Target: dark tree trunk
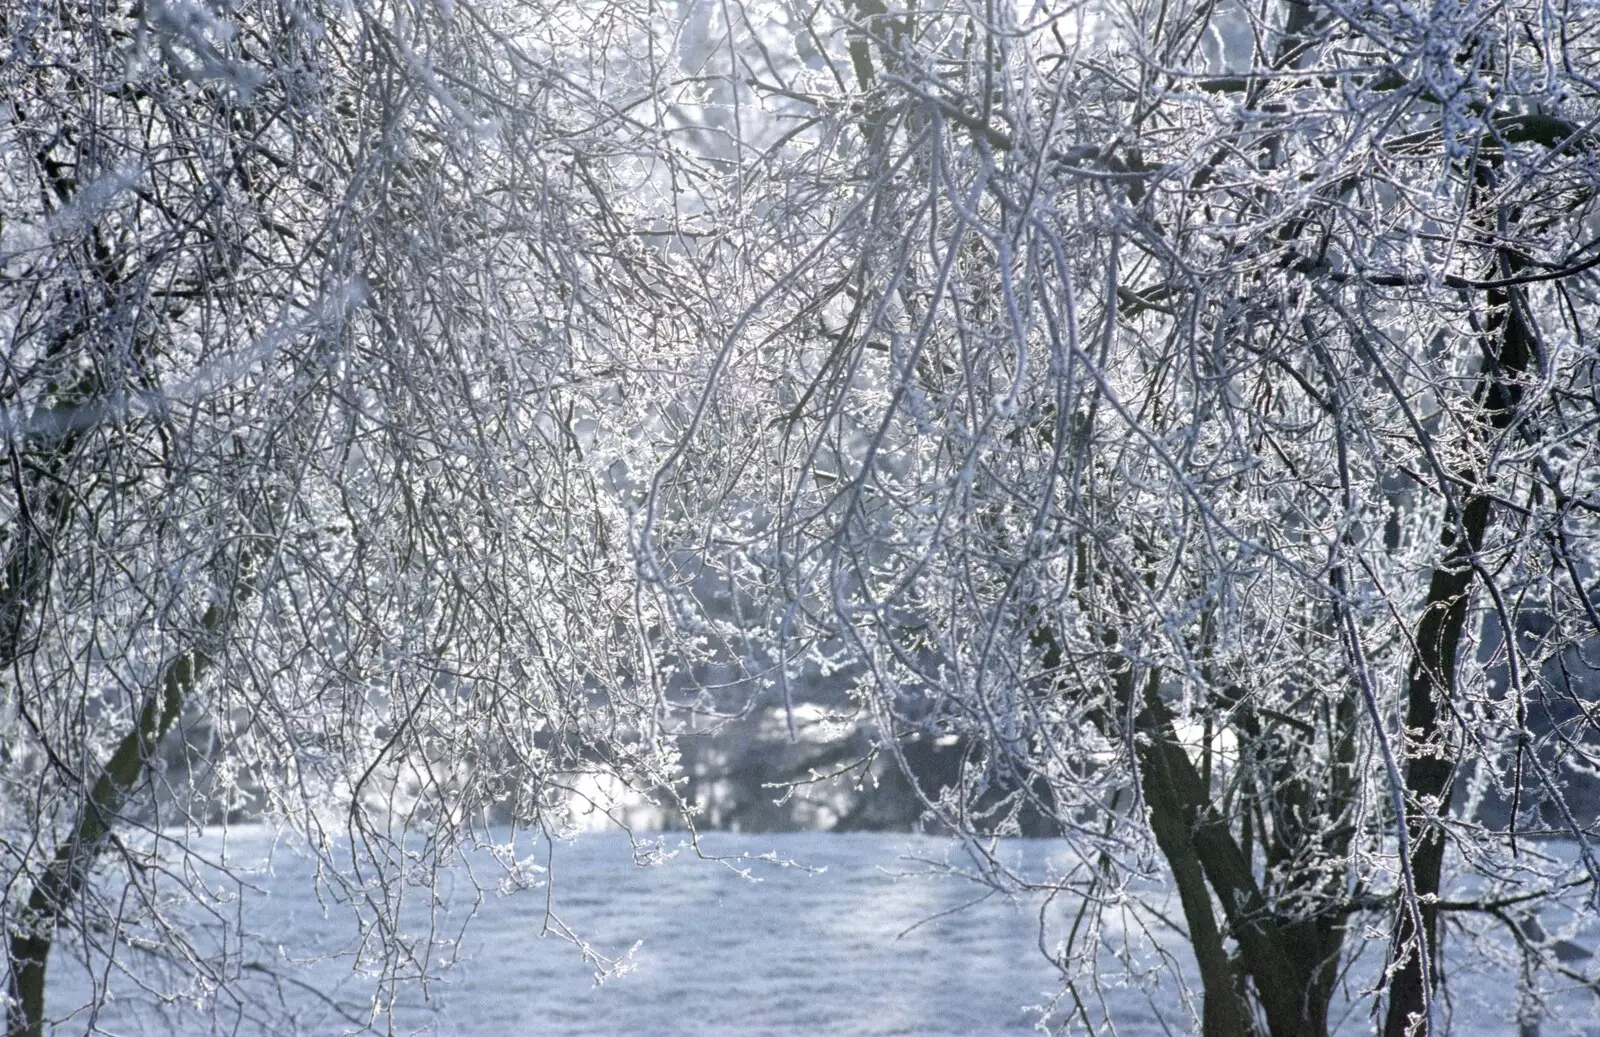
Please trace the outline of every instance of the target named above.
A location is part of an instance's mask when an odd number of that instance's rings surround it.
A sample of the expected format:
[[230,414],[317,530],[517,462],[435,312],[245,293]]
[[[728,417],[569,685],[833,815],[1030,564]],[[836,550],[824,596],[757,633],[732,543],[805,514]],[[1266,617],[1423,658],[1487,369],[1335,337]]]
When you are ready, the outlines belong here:
[[[194,648],[166,664],[157,688],[145,702],[136,725],[120,742],[89,791],[71,834],[59,845],[49,865],[37,877],[19,923],[9,935],[7,947],[9,966],[7,989],[10,1000],[7,1024],[7,1037],[43,1037],[45,976],[56,927],[71,907],[105,845],[113,823],[145,775],[161,741],[182,710],[185,698],[212,661],[210,654]],[[214,605],[207,610],[201,624],[208,639],[217,635],[229,610]]]
[[[1152,674],[1144,695],[1144,708],[1135,722],[1148,741],[1139,747],[1141,788],[1150,807],[1158,841],[1177,875],[1180,865],[1197,864],[1222,907],[1230,931],[1240,948],[1237,966],[1250,981],[1272,1037],[1325,1037],[1333,987],[1329,965],[1336,962],[1343,932],[1333,903],[1327,913],[1300,920],[1282,919],[1270,905],[1254,875],[1248,846],[1242,847],[1211,803],[1200,773],[1177,737],[1173,715],[1157,694],[1158,678]],[[1209,980],[1201,941],[1194,941],[1206,993],[1206,1032],[1251,1034],[1254,1025],[1240,997],[1240,977],[1230,968],[1225,989],[1222,976]],[[1188,892],[1180,876],[1179,887],[1193,935],[1194,918],[1210,919],[1210,894]],[[1189,911],[1190,897],[1204,894],[1204,913]]]
[[[1399,965],[1390,978],[1384,1037],[1401,1037],[1427,1026],[1427,1005],[1437,981],[1437,907],[1432,901],[1440,891],[1445,845],[1439,821],[1449,810],[1457,757],[1450,744],[1447,706],[1455,691],[1457,658],[1466,624],[1474,557],[1481,548],[1491,517],[1492,499],[1481,470],[1454,473],[1465,495],[1446,511],[1440,544],[1443,557],[1431,576],[1428,596],[1415,633],[1416,654],[1407,681],[1406,826],[1411,848],[1410,868],[1418,901],[1414,915],[1407,904],[1399,907],[1391,954]],[[1475,398],[1483,411],[1480,427],[1484,439],[1509,429],[1523,393],[1521,380],[1536,364],[1537,341],[1521,288],[1489,289],[1489,315],[1484,334],[1484,369]],[[1517,267],[1514,257],[1503,257],[1502,272],[1508,275]]]
[[[1183,747],[1172,738],[1158,699],[1137,717],[1138,728],[1149,739],[1138,744],[1140,790],[1150,810],[1153,834],[1174,875],[1202,985],[1202,1037],[1244,1037],[1254,1032],[1251,1015],[1242,994],[1242,977],[1227,953],[1215,916],[1196,837],[1207,805],[1195,786],[1199,778]],[[1160,679],[1153,673],[1152,683]]]

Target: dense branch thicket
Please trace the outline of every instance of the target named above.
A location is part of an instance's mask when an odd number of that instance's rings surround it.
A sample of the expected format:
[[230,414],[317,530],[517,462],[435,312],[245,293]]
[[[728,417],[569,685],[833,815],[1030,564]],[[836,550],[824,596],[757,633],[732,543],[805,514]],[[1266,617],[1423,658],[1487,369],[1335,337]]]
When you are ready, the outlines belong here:
[[1086,906],[1058,953],[1075,1021],[1091,1027],[1101,918],[1110,905],[1130,909],[1125,884],[1155,848],[1179,897],[1203,995],[1204,1034],[1325,1034],[1334,990],[1369,939],[1380,947],[1356,978],[1385,1034],[1445,1032],[1437,957],[1447,923],[1521,955],[1530,1007],[1549,985],[1594,980],[1555,955],[1537,912],[1595,902],[1600,867],[1590,846],[1600,693],[1600,390],[1595,271],[1600,262],[1600,53],[1595,10],[1508,0],[1430,5],[1328,2],[886,6],[854,0],[791,13],[802,64],[730,56],[721,70],[735,118],[786,120],[789,136],[745,160],[745,202],[761,213],[760,233],[724,241],[764,280],[718,343],[714,367],[653,485],[640,543],[656,559],[695,550],[745,606],[737,622],[694,613],[675,567],[649,573],[703,645],[729,644],[777,685],[804,667],[849,668],[887,751],[932,738],[967,746],[961,779],[923,790],[931,816],[968,836],[995,883],[1011,883],[983,841],[1029,813],[1051,817],[1081,862],[1054,880]]
[[362,926],[358,957],[380,975],[374,1012],[432,959],[406,932],[401,904],[493,820],[556,834],[573,799],[628,786],[673,802],[676,716],[717,721],[749,683],[841,674],[884,753],[904,763],[930,743],[961,756],[953,777],[919,787],[930,818],[963,835],[989,882],[1014,887],[990,837],[1047,822],[1078,861],[1048,882],[1083,906],[1056,949],[1070,1024],[1092,1029],[1107,911],[1158,924],[1129,883],[1158,870],[1178,893],[1206,1034],[1322,1035],[1338,988],[1354,988],[1388,1036],[1445,1030],[1439,946],[1453,932],[1518,962],[1530,1021],[1556,985],[1596,980],[1565,948],[1563,926],[1597,896],[1595,711],[1600,693],[1600,378],[1595,337],[1600,260],[1600,10],[1519,0],[1078,3],[1074,5],[816,3],[270,0],[0,3],[0,432],[0,869],[10,1034],[43,1034],[46,964],[61,953],[126,964],[133,947],[177,963],[204,997],[250,966],[237,930],[199,940],[171,899],[212,904],[188,830],[241,810],[292,822]]
[[[667,293],[668,261],[643,247],[619,207],[672,148],[626,108],[649,85],[652,26],[565,5],[102,2],[0,3],[0,307],[4,490],[0,492],[0,900],[6,945],[9,1034],[45,1032],[44,975],[53,954],[131,965],[129,947],[179,965],[188,985],[162,996],[204,996],[256,966],[226,910],[198,916],[181,903],[235,895],[203,881],[194,827],[241,812],[291,821],[320,861],[326,895],[347,903],[360,922],[359,963],[381,977],[374,1011],[430,960],[426,922],[399,909],[464,840],[508,819],[537,835],[561,832],[574,795],[605,781],[647,790],[663,785],[672,760],[639,647],[645,606],[630,594],[631,555],[613,471],[638,425],[627,344],[677,335],[694,282]],[[530,840],[497,827],[498,854],[514,874]]]

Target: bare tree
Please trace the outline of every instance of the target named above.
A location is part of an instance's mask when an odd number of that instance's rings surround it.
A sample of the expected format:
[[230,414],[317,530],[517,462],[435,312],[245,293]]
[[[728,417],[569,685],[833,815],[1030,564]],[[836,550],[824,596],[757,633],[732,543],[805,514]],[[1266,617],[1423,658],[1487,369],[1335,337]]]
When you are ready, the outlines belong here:
[[[748,157],[740,190],[763,198],[761,237],[726,239],[763,278],[727,327],[674,451],[657,475],[639,537],[647,561],[696,547],[749,609],[721,631],[781,685],[800,664],[858,668],[857,697],[890,753],[919,738],[966,745],[962,778],[922,792],[930,815],[965,835],[991,882],[1015,886],[985,837],[1014,830],[1024,810],[1052,817],[1079,861],[1049,883],[1085,905],[1057,954],[1073,1018],[1091,1030],[1102,915],[1111,904],[1159,925],[1127,886],[1154,847],[1178,896],[1203,995],[1203,1034],[1326,1034],[1336,991],[1369,938],[1384,949],[1359,980],[1386,1035],[1445,1032],[1439,952],[1448,924],[1520,953],[1530,982],[1596,982],[1537,925],[1537,911],[1594,908],[1600,869],[1591,846],[1600,657],[1596,311],[1600,170],[1594,14],[1515,0],[1413,7],[1342,2],[886,5],[854,0],[789,10],[800,66],[740,57],[732,18],[724,74],[740,110],[790,120],[790,135]],[[690,629],[701,630],[679,568],[658,561],[650,576]]]
[[1439,948],[1449,923],[1521,955],[1532,1005],[1545,978],[1593,983],[1549,926],[1597,894],[1583,783],[1594,775],[1596,512],[1594,13],[1515,0],[1434,6],[1098,2],[1073,6],[685,3],[669,17],[649,3],[165,3],[3,5],[3,411],[8,473],[0,583],[0,850],[11,1034],[43,1033],[46,963],[152,947],[211,990],[242,966],[193,940],[163,897],[207,898],[170,860],[194,855],[183,826],[248,809],[292,820],[361,922],[383,1000],[429,965],[399,918],[407,883],[424,882],[494,815],[555,832],[584,772],[672,798],[671,696],[700,663],[732,660],[783,688],[796,667],[857,674],[855,696],[891,756],[918,740],[961,747],[957,779],[920,789],[930,815],[964,835],[989,881],[1014,886],[987,838],[1046,817],[1079,862],[1048,882],[1084,905],[1057,955],[1071,1008],[1088,1028],[1106,906],[1161,921],[1129,888],[1155,850],[1178,896],[1203,993],[1202,1033],[1323,1034],[1336,989],[1374,930],[1384,961],[1367,969],[1387,1034],[1441,1031]]
[[675,145],[631,107],[673,63],[652,61],[657,27],[645,11],[489,3],[151,2],[0,3],[0,303],[5,486],[0,521],[0,909],[6,937],[8,1034],[44,1034],[46,965],[60,953],[126,965],[130,947],[179,963],[193,992],[215,991],[253,963],[193,935],[195,914],[169,902],[214,904],[188,833],[237,813],[287,819],[306,837],[327,894],[347,904],[362,925],[362,960],[382,977],[372,1010],[381,1014],[399,982],[428,969],[427,936],[407,937],[399,905],[494,818],[557,835],[585,773],[644,791],[664,786],[672,759],[641,647],[650,612],[629,591],[632,568],[617,473],[647,415],[625,347],[683,334],[697,283],[638,235],[636,195],[671,166]]

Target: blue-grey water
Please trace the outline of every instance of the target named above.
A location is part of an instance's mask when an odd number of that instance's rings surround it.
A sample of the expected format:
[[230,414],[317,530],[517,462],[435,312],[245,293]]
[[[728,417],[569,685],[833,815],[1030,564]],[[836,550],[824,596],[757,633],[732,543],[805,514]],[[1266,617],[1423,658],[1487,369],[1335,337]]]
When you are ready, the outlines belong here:
[[[266,868],[244,869],[257,888],[221,916],[261,935],[238,950],[252,965],[222,996],[200,997],[183,965],[134,964],[128,976],[98,966],[116,997],[97,1014],[67,1013],[86,998],[91,983],[79,968],[54,967],[49,996],[58,1034],[340,1034],[370,1020],[380,1032],[457,1037],[587,1037],[661,1034],[700,1037],[942,1037],[996,1037],[1034,1033],[1060,986],[1057,971],[1039,950],[1040,899],[993,897],[957,911],[984,891],[960,879],[929,874],[925,860],[964,862],[945,840],[894,834],[707,835],[702,848],[723,854],[774,854],[807,867],[702,860],[686,847],[664,862],[641,868],[623,834],[603,831],[555,847],[551,872],[529,871],[536,886],[500,896],[493,887],[503,875],[484,852],[452,870],[433,892],[445,906],[437,936],[458,939],[425,992],[415,981],[400,984],[392,1012],[373,1014],[374,978],[356,971],[345,954],[360,941],[346,909],[314,900],[309,863],[279,848]],[[1044,1025],[1085,1033],[1085,1018],[1099,1031],[1108,1007],[1122,1037],[1189,1032],[1192,1007],[1159,953],[1122,911],[1109,911],[1100,990],[1085,989],[1082,1016],[1065,1000]],[[1449,1007],[1453,1034],[1514,1034],[1515,968],[1457,970]],[[598,986],[580,948],[548,931],[547,896],[556,916],[600,956],[625,956],[633,969]],[[1370,955],[1351,970],[1339,1030],[1354,1035],[1372,1030],[1359,990],[1382,964]],[[1568,1022],[1547,1021],[1543,1032],[1600,1035],[1594,998],[1578,993],[1564,999]],[[1042,871],[1059,847],[1046,841],[1015,841],[1004,850],[1023,870]],[[271,842],[266,832],[230,834],[233,859],[262,861]],[[1058,940],[1078,907],[1059,899],[1044,912]],[[1181,937],[1153,929],[1185,972],[1190,962]],[[182,999],[151,1007],[172,992],[186,992]],[[681,837],[668,835],[664,849],[678,849]]]

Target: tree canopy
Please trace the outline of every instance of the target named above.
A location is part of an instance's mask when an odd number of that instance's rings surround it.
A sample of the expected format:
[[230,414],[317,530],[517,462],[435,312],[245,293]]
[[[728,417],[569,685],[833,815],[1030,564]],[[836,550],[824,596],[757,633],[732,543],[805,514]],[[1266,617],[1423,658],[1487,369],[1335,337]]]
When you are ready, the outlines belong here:
[[[195,939],[169,897],[212,899],[187,863],[193,827],[241,813],[291,822],[323,864],[324,891],[360,918],[364,962],[384,977],[374,1007],[426,963],[397,922],[401,901],[495,817],[559,833],[582,774],[649,789],[663,784],[672,756],[646,683],[625,517],[592,442],[631,421],[616,403],[631,379],[622,346],[678,319],[652,268],[659,262],[621,230],[611,199],[628,191],[639,129],[617,118],[617,94],[637,89],[629,35],[570,53],[606,13],[520,5],[457,8],[264,1],[237,5],[1,4],[3,277],[5,486],[0,512],[0,850],[11,1034],[42,1034],[45,965],[53,952],[117,956],[141,946],[182,964],[202,992],[233,980],[250,960]],[[610,81],[610,53],[634,72]]]
[[[1059,954],[1073,997],[1097,967],[1097,916],[1154,848],[1178,890],[1204,993],[1203,1033],[1322,1034],[1335,985],[1374,925],[1387,946],[1365,977],[1385,1033],[1442,1032],[1435,991],[1442,911],[1474,933],[1489,927],[1554,969],[1530,919],[1541,901],[1593,904],[1600,868],[1587,841],[1595,815],[1569,795],[1593,776],[1597,619],[1596,151],[1593,13],[1531,4],[1107,4],[888,8],[862,0],[834,12],[847,31],[822,70],[728,69],[749,104],[804,118],[789,143],[752,161],[751,179],[800,194],[769,202],[743,267],[777,267],[722,340],[715,369],[652,496],[645,548],[696,540],[727,582],[768,605],[765,620],[729,633],[777,670],[813,659],[857,672],[857,693],[892,751],[910,739],[957,739],[967,747],[962,780],[923,790],[932,815],[975,839],[1044,814],[1079,855],[1058,882],[1091,906]],[[1575,840],[1571,861],[1528,851],[1541,834]]]

